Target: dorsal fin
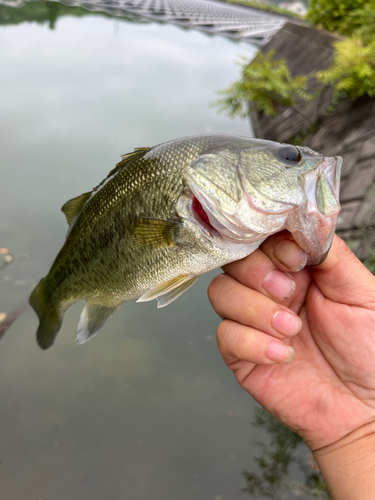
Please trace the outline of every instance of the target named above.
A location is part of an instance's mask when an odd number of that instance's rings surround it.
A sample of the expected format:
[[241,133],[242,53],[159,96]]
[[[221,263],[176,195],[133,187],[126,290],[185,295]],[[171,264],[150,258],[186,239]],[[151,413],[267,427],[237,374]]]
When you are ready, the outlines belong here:
[[65,214],[67,221],[69,225],[75,216],[77,214],[81,211],[83,207],[86,202],[91,196],[92,192],[88,192],[81,195],[66,202],[61,209],[64,214]]
[[97,190],[107,181],[109,177],[111,177],[119,171],[124,168],[134,160],[137,160],[143,157],[151,148],[146,147],[142,148],[135,148],[134,151],[123,155],[121,155],[122,160],[117,164],[116,164],[115,168],[111,170],[107,176],[100,184],[93,188],[93,192]]
[[108,178],[112,176],[125,167],[134,160],[137,160],[143,157],[151,148],[145,147],[143,148],[135,148],[133,152],[122,155],[122,161],[117,164],[114,169],[111,170],[108,175],[99,185],[94,188],[92,192],[85,193],[77,197],[72,199],[65,203],[61,209],[65,215],[69,225],[73,219],[82,209],[87,200],[89,199],[92,193],[98,190]]
[[150,150],[150,148],[146,147],[144,148],[135,148],[134,151],[123,155],[121,155],[122,160],[117,164],[116,164],[115,168],[110,171],[107,177],[107,178],[113,175],[128,164],[130,161],[137,160],[144,156],[146,152]]

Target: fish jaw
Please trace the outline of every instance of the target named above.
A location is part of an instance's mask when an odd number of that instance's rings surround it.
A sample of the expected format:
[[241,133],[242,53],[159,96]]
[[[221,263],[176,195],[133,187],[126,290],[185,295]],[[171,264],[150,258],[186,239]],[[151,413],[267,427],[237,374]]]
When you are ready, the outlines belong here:
[[341,157],[325,157],[317,168],[304,174],[301,181],[303,183],[304,191],[307,197],[307,207],[299,207],[289,215],[285,225],[286,229],[291,232],[298,245],[308,254],[307,265],[316,265],[322,262],[331,246],[336,226],[337,217],[340,211],[339,195],[340,187],[340,179],[341,169],[343,161]]

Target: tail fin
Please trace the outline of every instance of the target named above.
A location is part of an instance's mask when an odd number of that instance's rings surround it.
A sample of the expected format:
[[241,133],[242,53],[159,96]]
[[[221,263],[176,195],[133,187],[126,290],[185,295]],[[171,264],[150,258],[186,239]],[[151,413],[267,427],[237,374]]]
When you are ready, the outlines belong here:
[[64,313],[60,312],[48,299],[45,294],[43,288],[43,283],[44,279],[42,279],[33,291],[30,297],[29,302],[37,314],[40,322],[37,332],[37,341],[40,347],[45,350],[52,345],[60,329]]

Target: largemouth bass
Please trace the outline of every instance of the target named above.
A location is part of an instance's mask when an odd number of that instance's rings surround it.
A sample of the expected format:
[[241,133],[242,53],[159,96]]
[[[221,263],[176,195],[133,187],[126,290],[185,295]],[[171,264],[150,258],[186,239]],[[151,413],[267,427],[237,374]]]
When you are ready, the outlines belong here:
[[169,304],[190,287],[201,274],[249,255],[271,234],[287,229],[306,253],[310,265],[319,263],[330,248],[340,207],[338,199],[341,157],[325,157],[307,148],[230,135],[201,135],[179,139],[150,148],[139,148],[124,156],[104,181],[91,191],[69,201],[61,208],[70,224],[66,241],[47,275],[33,291],[29,301],[41,321],[36,335],[40,347],[46,349],[52,345],[60,328],[65,311],[78,300],[85,299],[86,305],[81,315],[76,337],[77,343],[83,343],[95,335],[105,322],[124,301],[136,299],[141,302],[157,299],[159,308]]

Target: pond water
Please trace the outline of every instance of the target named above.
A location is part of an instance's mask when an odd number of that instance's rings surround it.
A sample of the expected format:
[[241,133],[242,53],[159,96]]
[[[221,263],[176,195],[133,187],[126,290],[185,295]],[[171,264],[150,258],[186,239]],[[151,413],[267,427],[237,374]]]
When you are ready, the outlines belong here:
[[[156,310],[156,301],[142,304],[127,302],[108,322],[96,338],[79,347],[74,340],[82,302],[69,309],[54,347],[43,353],[34,340],[38,322],[34,312],[28,308],[1,340],[0,349],[0,497],[4,500],[101,500],[105,498],[132,500],[224,500],[238,498],[246,484],[242,472],[253,468],[253,457],[259,453],[253,441],[266,437],[260,430],[251,428],[256,403],[240,389],[219,355],[214,338],[219,319],[210,307],[206,291],[214,272],[200,278],[195,286],[166,309]],[[238,77],[237,55],[253,56],[257,48],[167,25],[132,22],[43,2],[29,4],[20,10],[1,7],[0,44],[0,139],[1,161],[0,203],[0,248],[7,248],[16,259],[0,271],[0,312],[13,310],[30,292],[32,286],[46,274],[64,240],[68,226],[59,208],[69,199],[98,185],[123,154],[137,147],[150,146],[187,135],[211,132],[251,135],[250,123],[221,116],[209,104],[216,99],[215,92]]]

